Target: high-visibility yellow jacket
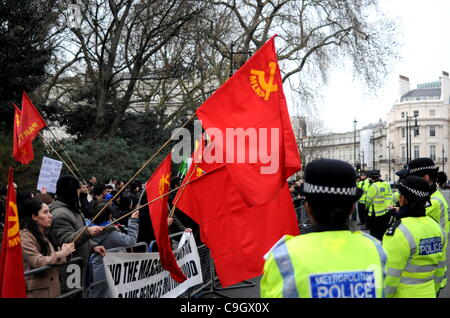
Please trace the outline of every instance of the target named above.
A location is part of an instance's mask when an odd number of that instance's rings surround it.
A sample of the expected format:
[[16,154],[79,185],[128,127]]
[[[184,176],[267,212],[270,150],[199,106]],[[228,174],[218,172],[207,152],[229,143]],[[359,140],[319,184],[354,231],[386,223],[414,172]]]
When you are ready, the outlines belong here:
[[392,200],[394,205],[398,205],[399,203],[400,198],[400,194],[397,190],[396,192],[393,192],[392,196]]
[[392,199],[391,188],[387,182],[378,181],[373,183],[372,183],[367,192],[366,199],[366,208],[370,217],[373,213],[377,217],[381,216],[387,213],[387,209],[391,204]]
[[[446,253],[448,242],[448,236],[450,227],[448,207],[448,204],[445,198],[440,191],[436,190],[430,197],[431,206],[426,207],[426,215],[434,219],[440,226],[443,231],[445,231],[445,239],[446,237],[444,248],[444,254],[446,258]],[[447,284],[447,276],[446,274],[441,284],[441,288],[444,288]],[[445,272],[447,272],[447,268],[445,265]]]
[[403,218],[395,223],[385,234],[382,241],[382,246],[386,251],[388,256],[387,265],[387,275],[385,281],[385,286],[386,296],[390,298],[435,298],[443,278],[445,270],[445,256],[443,250],[445,239],[445,235],[436,222],[426,215],[422,217],[409,217]]
[[366,194],[368,189],[370,185],[370,181],[367,177],[366,179],[362,180],[357,183],[357,187],[358,187],[364,191],[364,192],[358,201],[359,203],[364,204],[366,203]]
[[261,297],[271,298],[383,298],[383,279],[385,271],[386,255],[379,241],[369,235],[359,231],[353,232],[345,231],[336,231],[314,232],[294,237],[285,236],[265,255],[266,261],[264,267],[264,272],[261,282]]

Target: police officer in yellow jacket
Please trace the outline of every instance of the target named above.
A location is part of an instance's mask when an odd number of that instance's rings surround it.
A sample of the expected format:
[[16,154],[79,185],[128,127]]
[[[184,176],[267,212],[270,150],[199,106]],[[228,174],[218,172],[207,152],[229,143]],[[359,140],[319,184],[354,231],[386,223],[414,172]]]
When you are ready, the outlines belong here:
[[402,298],[436,298],[440,288],[440,284],[444,274],[445,256],[443,250],[445,239],[445,234],[434,220],[426,215],[425,206],[430,197],[430,188],[427,182],[418,176],[409,176],[399,182],[400,200],[400,210],[395,223],[389,229],[383,237],[382,245],[388,254],[387,267],[387,276],[385,281],[387,297]]
[[[448,235],[450,228],[448,204],[442,193],[437,189],[436,182],[436,178],[439,168],[435,166],[434,161],[429,158],[417,158],[410,162],[408,171],[409,175],[413,175],[421,177],[426,181],[427,181],[431,188],[431,195],[430,200],[431,204],[426,207],[426,215],[434,219],[445,233],[446,242],[443,248],[445,256],[448,243]],[[441,281],[441,288],[445,287],[447,283],[447,273]],[[447,268],[445,266],[445,274],[447,272]]]
[[366,193],[371,183],[367,176],[366,172],[362,172],[360,176],[360,180],[357,183],[357,187],[363,190],[363,193],[358,201],[358,213],[361,224],[362,225],[366,227],[365,229],[367,229],[367,223],[366,225],[367,220],[366,201]]
[[379,170],[372,170],[370,174],[372,182],[367,191],[366,200],[366,208],[368,212],[368,217],[370,234],[377,239],[381,240],[384,234],[388,228],[391,215],[389,212],[389,208],[392,204],[392,191],[390,185],[380,179],[380,174]]
[[312,223],[311,232],[296,237],[286,236],[280,239],[265,256],[264,272],[260,288],[262,297],[277,298],[283,297],[318,298],[379,298],[384,296],[383,279],[385,272],[386,255],[379,241],[369,235],[359,231],[351,231],[349,227],[349,218],[355,207],[355,203],[362,194],[362,190],[355,186],[355,170],[346,162],[329,159],[319,159],[308,164],[304,172],[304,182],[301,193],[305,196],[305,208]]

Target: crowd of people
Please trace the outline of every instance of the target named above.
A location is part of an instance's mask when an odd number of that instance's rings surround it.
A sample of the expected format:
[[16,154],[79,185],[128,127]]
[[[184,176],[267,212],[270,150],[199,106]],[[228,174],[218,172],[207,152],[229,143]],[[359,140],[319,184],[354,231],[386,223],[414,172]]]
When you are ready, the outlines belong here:
[[[284,236],[267,254],[261,285],[261,297],[438,297],[440,292],[447,284],[446,252],[450,227],[447,201],[439,190],[447,184],[447,177],[430,158],[417,158],[397,172],[398,180],[393,187],[381,178],[378,170],[356,172],[348,163],[339,160],[323,159],[313,161],[304,169],[304,179],[287,182],[296,211],[304,210],[309,221],[309,232],[295,237]],[[62,176],[57,182],[55,195],[44,190],[36,193],[17,191],[17,203],[20,222],[22,251],[25,271],[48,265],[60,265],[43,272],[26,276],[27,297],[56,297],[69,291],[65,266],[70,258],[81,257],[88,265],[85,271],[87,287],[91,286],[88,297],[109,297],[103,263],[103,257],[108,249],[133,246],[138,242],[149,243],[155,239],[148,207],[137,208],[148,201],[141,182],[134,181],[124,190],[124,183],[117,180],[100,183],[92,176],[86,185],[73,176]],[[176,211],[174,217],[168,219],[170,232],[191,231],[200,243],[199,226],[174,206],[175,192],[169,196],[168,208]],[[0,210],[3,221],[7,189],[0,189]],[[173,178],[171,185],[172,189],[180,185],[181,179]],[[357,214],[362,229],[355,228]],[[158,251],[156,246],[150,251]]]
[[[108,249],[134,246],[138,242],[144,242],[148,245],[155,239],[148,206],[138,208],[148,202],[141,181],[132,181],[126,189],[121,190],[125,183],[113,178],[110,182],[98,183],[96,177],[89,178],[88,184],[82,184],[75,176],[61,176],[56,185],[56,193],[48,193],[44,187],[37,193],[22,191],[15,185],[17,193],[16,199],[20,223],[20,231],[25,272],[48,265],[59,265],[43,272],[26,275],[27,298],[57,297],[71,290],[66,283],[68,275],[66,271],[67,262],[72,258],[81,257],[87,266],[83,272],[85,285],[89,290],[88,297],[105,298],[109,296],[103,264],[103,257]],[[170,233],[185,231],[194,232],[195,240],[200,240],[197,224],[180,210],[176,209],[174,216],[168,219]],[[3,234],[7,189],[0,189],[0,237]],[[173,188],[181,181],[177,178],[173,178]],[[172,207],[173,196],[170,197],[168,209]],[[112,197],[116,197],[111,204],[107,204]],[[157,251],[156,243],[151,251]]]

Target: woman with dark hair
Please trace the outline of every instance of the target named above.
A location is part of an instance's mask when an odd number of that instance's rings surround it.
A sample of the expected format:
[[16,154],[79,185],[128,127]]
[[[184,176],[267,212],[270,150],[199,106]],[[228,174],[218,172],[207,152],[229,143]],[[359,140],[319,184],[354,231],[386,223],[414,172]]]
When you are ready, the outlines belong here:
[[265,256],[264,274],[261,281],[261,296],[271,298],[380,298],[384,296],[383,288],[385,267],[387,257],[379,241],[364,232],[355,231],[350,228],[350,216],[354,211],[355,203],[360,197],[363,191],[355,186],[356,174],[354,169],[346,162],[328,159],[313,160],[306,167],[304,173],[304,182],[301,191],[306,200],[305,207],[312,224],[310,233],[305,234],[294,237],[283,236]]
[[[66,262],[66,257],[76,250],[73,243],[69,244],[63,244],[60,250],[57,249],[55,244],[52,239],[48,229],[51,225],[52,217],[48,205],[37,199],[30,199],[23,202],[22,209],[24,218],[24,229],[20,232],[23,258],[25,271],[52,264],[62,264]],[[53,298],[60,295],[60,286],[58,269],[54,268],[47,271],[29,276],[26,276],[27,294],[27,298]]]
[[400,202],[400,211],[397,217],[397,221],[388,230],[384,236],[382,242],[383,247],[388,253],[386,284],[387,297],[398,298],[436,298],[439,292],[441,283],[445,274],[445,255],[443,250],[446,234],[431,217],[426,216],[426,206],[429,202],[432,190],[427,181],[417,176],[409,176],[399,182]]

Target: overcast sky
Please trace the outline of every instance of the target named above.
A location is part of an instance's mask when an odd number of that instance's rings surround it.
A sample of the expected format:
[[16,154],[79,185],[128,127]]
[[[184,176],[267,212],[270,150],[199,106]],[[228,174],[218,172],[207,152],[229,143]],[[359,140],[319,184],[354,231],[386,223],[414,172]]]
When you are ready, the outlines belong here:
[[377,122],[380,118],[386,121],[386,115],[396,101],[398,88],[398,78],[400,74],[409,77],[412,89],[416,87],[418,83],[437,81],[444,70],[450,73],[450,0],[381,0],[381,9],[387,16],[397,20],[400,46],[399,51],[400,59],[386,80],[382,89],[378,91],[378,96],[371,95],[357,82],[353,81],[351,72],[335,69],[330,76],[328,86],[323,89],[324,100],[318,102],[319,115],[328,130],[334,132],[344,132],[353,131],[353,121],[355,117],[358,122],[357,127],[360,128],[370,123]]

